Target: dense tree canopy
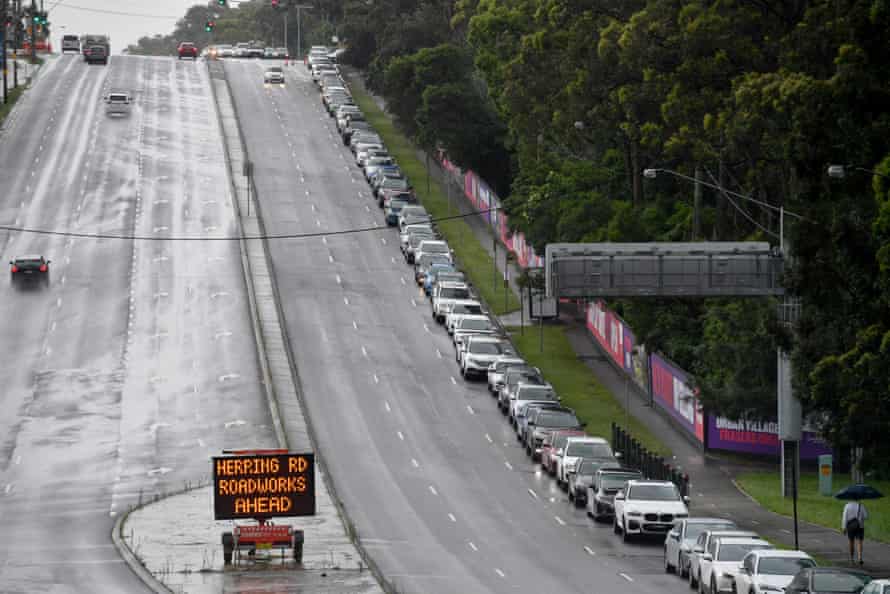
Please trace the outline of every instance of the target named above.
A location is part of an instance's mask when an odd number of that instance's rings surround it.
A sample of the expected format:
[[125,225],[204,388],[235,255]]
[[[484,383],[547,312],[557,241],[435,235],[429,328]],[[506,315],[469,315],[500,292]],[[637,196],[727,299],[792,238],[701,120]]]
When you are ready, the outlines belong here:
[[[723,412],[764,417],[775,411],[775,348],[780,342],[792,349],[797,393],[836,446],[865,445],[873,467],[888,466],[882,431],[890,425],[890,166],[890,45],[890,4],[882,0],[344,0],[329,7],[330,20],[316,19],[312,32],[337,31],[347,44],[349,62],[364,69],[372,89],[382,94],[403,128],[423,146],[444,148],[457,164],[476,170],[497,189],[515,226],[541,251],[552,241],[641,241],[760,240],[779,245],[780,209],[784,209],[784,243],[789,264],[786,285],[803,307],[793,340],[776,322],[776,302],[768,300],[640,300],[615,303],[641,338],[693,372],[706,407]],[[247,31],[260,38],[275,34],[266,3],[255,0],[218,18],[218,37]],[[665,173],[653,180],[642,177],[643,168],[669,169],[725,188],[737,194],[717,192]],[[205,7],[195,7],[177,29],[203,22]],[[848,164],[846,178],[833,180],[825,174],[829,164]]]

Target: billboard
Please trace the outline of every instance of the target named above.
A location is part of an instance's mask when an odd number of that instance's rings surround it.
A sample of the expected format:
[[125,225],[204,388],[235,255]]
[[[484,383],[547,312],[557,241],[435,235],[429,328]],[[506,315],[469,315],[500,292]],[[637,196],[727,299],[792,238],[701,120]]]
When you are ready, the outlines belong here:
[[704,417],[698,405],[698,401],[693,390],[689,385],[688,376],[680,369],[658,354],[654,352],[650,358],[652,381],[652,393],[654,402],[668,413],[677,423],[700,443],[704,441]]
[[277,453],[213,457],[214,507],[215,520],[254,519],[314,515],[316,511],[315,504],[315,473],[314,454]]
[[[717,415],[708,415],[707,424],[707,449],[712,449],[752,454],[778,456],[780,452],[779,426],[777,421],[733,420]],[[814,432],[804,429],[800,442],[800,459],[817,459],[820,455],[832,453],[831,447]]]

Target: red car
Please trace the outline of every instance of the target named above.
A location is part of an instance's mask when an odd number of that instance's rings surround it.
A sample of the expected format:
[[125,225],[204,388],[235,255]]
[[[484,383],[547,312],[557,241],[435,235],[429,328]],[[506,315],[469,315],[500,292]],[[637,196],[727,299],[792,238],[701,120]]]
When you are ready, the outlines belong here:
[[555,475],[556,467],[556,457],[562,453],[561,449],[565,447],[566,440],[570,437],[577,437],[586,435],[583,430],[559,430],[553,432],[543,440],[540,460],[542,469],[546,471],[551,475]]
[[189,58],[196,60],[198,56],[198,49],[194,43],[190,42],[181,42],[178,47],[178,59]]

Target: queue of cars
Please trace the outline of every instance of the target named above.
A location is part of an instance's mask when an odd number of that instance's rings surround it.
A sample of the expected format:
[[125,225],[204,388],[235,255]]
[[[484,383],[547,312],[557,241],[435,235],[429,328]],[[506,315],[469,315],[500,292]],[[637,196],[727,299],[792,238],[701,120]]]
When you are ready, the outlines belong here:
[[[665,571],[684,577],[701,594],[763,594],[817,592],[860,592],[871,580],[864,572],[839,568],[819,568],[813,558],[804,552],[779,550],[753,532],[740,530],[730,519],[689,516],[689,500],[673,482],[647,479],[640,470],[621,465],[621,453],[613,452],[606,438],[587,434],[575,411],[563,405],[553,385],[546,381],[540,370],[520,357],[497,319],[491,315],[455,262],[451,248],[441,238],[430,215],[418,202],[410,183],[383,142],[354,103],[348,87],[328,56],[327,48],[313,47],[306,61],[329,114],[336,119],[338,131],[363,172],[387,224],[399,228],[400,248],[407,264],[414,266],[414,280],[428,298],[432,319],[450,335],[460,375],[467,381],[484,378],[491,394],[528,455],[567,492],[570,503],[585,508],[593,522],[610,522],[614,533],[626,541],[647,536],[663,542]],[[864,592],[887,594],[877,586]]]

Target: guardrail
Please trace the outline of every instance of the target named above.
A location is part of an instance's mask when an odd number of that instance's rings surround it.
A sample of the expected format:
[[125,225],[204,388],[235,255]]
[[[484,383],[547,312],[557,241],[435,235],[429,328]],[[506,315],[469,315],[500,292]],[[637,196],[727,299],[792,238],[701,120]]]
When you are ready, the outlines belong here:
[[614,422],[611,424],[612,434],[611,440],[613,451],[621,453],[621,465],[639,469],[645,478],[659,480],[668,480],[674,483],[684,497],[689,496],[689,475],[677,468],[666,462],[664,458],[649,451],[627,431]]

